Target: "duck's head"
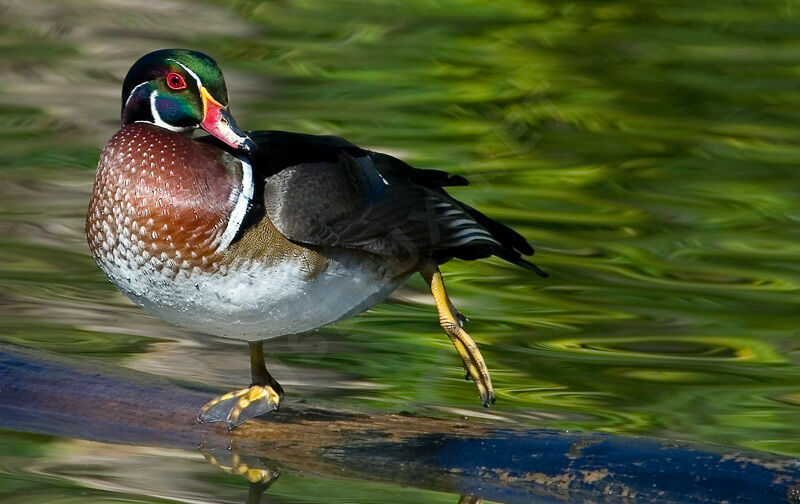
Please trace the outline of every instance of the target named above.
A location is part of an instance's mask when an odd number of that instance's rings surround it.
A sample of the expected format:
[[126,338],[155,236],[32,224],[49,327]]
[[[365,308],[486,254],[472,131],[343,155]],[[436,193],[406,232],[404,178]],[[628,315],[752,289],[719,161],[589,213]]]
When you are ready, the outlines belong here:
[[228,98],[224,77],[216,62],[208,55],[195,51],[180,49],[164,49],[149,53],[139,59],[129,70],[124,81],[122,93],[122,126],[135,122],[147,122],[174,131],[189,133],[200,127],[228,145],[247,154],[254,150],[255,145],[250,138],[239,129],[228,109]]

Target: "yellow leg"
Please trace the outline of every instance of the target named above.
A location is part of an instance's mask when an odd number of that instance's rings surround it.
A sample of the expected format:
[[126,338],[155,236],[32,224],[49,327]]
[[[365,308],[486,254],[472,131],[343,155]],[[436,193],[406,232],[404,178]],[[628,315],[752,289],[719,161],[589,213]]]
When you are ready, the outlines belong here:
[[440,325],[448,336],[463,361],[466,372],[474,381],[484,406],[487,407],[495,401],[490,375],[484,360],[475,342],[461,325],[459,315],[448,296],[438,266],[432,262],[423,264],[419,271],[429,285],[438,311]]

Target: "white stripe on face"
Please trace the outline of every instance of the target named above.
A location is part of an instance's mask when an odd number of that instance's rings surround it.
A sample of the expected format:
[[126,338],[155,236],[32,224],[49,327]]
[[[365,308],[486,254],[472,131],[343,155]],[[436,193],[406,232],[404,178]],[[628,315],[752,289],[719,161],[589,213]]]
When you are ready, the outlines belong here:
[[126,100],[125,105],[123,108],[127,108],[128,104],[133,96],[141,86],[148,84],[148,82],[147,81],[139,84],[132,89],[128,96]]
[[193,77],[196,82],[198,90],[200,90],[203,86],[202,82],[197,74],[189,68],[183,64],[176,60],[172,59],[168,59],[167,61],[172,61],[176,63],[184,69],[189,75]]
[[[162,120],[156,106],[156,100],[158,96],[158,90],[153,90],[150,95],[149,99],[150,103],[151,114],[153,118],[153,122],[151,124],[176,132],[184,132],[194,129],[191,127],[180,127],[172,125]],[[139,122],[149,122],[147,121],[136,121]]]

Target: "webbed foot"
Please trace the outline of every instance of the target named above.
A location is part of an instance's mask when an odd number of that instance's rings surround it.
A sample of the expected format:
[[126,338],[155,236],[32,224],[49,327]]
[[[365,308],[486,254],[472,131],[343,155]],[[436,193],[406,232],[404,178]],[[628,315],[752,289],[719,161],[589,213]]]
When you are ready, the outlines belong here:
[[250,419],[278,409],[282,394],[282,390],[279,392],[269,385],[253,385],[248,388],[238,390],[217,397],[208,402],[202,407],[198,416],[198,420],[203,423],[210,422],[225,422],[230,431]]

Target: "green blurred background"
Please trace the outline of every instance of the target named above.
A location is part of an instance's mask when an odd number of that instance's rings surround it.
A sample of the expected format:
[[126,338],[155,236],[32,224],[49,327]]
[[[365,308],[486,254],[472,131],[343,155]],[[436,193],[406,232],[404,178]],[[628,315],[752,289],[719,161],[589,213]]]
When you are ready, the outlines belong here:
[[[281,129],[343,136],[363,146],[392,153],[414,165],[467,175],[472,184],[451,194],[522,232],[537,248],[536,262],[552,275],[545,280],[497,260],[449,263],[442,268],[455,303],[470,319],[469,330],[481,346],[492,373],[498,397],[496,408],[481,409],[473,386],[464,382],[458,358],[440,328],[422,280],[415,278],[373,311],[308,335],[271,340],[266,347],[270,368],[292,397],[336,405],[450,417],[461,415],[505,425],[650,435],[800,456],[800,176],[800,1],[545,1],[413,0],[369,2],[331,0],[233,1],[0,0],[0,340],[98,360],[225,389],[248,382],[246,346],[174,328],[142,312],[119,294],[91,260],[83,235],[83,220],[99,151],[118,126],[120,82],[131,63],[143,53],[162,47],[188,47],[210,53],[226,73],[233,114],[245,129]],[[242,483],[205,465],[199,454],[112,447],[81,441],[0,431],[0,501],[37,502],[59,498],[190,501],[201,495],[219,502],[238,501]],[[330,502],[332,485],[351,502],[370,502],[378,489],[367,485],[288,476],[269,491],[280,502]],[[387,502],[453,502],[453,496],[389,487],[380,489]]]

